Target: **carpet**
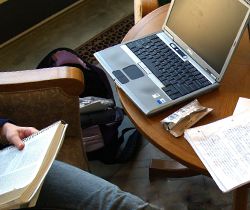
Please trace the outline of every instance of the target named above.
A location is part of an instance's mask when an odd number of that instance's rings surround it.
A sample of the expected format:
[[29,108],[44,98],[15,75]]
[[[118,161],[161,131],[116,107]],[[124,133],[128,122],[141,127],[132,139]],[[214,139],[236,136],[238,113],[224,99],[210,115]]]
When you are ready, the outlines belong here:
[[134,19],[133,14],[130,15],[126,17],[125,17],[114,24],[99,34],[89,40],[74,50],[85,60],[90,63],[95,64],[97,63],[97,61],[93,55],[96,52],[111,46],[121,43],[121,42],[123,38],[131,28],[134,24]]

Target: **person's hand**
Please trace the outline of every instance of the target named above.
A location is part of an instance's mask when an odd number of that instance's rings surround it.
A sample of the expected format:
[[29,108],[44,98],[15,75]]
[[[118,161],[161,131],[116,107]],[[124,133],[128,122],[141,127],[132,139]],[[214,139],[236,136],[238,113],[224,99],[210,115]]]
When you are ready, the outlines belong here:
[[35,128],[31,127],[23,127],[17,126],[13,124],[6,122],[2,127],[0,133],[1,137],[4,138],[10,143],[14,145],[20,150],[22,150],[24,147],[25,146],[23,141],[21,140],[35,133],[39,131]]

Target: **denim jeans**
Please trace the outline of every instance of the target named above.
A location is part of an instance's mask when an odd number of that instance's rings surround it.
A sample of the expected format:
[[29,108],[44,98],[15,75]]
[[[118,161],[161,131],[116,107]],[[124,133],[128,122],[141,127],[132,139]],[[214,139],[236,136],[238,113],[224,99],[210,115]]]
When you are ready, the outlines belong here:
[[59,161],[55,161],[46,177],[39,196],[38,200],[34,209],[46,209],[53,210],[55,209],[60,210],[64,209],[71,210],[132,210],[146,209],[144,210],[159,209],[152,206],[138,197],[129,193],[125,192],[121,190],[116,186],[100,178],[89,173],[72,166]]

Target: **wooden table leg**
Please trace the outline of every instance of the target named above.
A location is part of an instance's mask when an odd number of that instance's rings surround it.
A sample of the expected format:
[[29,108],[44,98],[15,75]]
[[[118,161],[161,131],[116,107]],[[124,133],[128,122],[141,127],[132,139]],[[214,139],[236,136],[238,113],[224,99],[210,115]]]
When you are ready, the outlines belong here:
[[231,209],[236,210],[247,210],[248,196],[248,187],[244,186],[243,186],[239,188],[238,188],[233,191],[233,208]]
[[185,166],[174,160],[166,160],[156,159],[152,159],[151,162],[149,169],[149,180],[152,181],[160,176],[163,177],[175,178],[186,177],[192,176],[199,175],[197,172]]

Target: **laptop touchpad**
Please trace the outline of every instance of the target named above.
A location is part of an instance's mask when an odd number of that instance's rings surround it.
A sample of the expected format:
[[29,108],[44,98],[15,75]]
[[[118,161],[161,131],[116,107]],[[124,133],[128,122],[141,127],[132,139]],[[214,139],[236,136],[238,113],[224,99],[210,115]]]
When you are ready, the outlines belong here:
[[143,72],[135,65],[130,65],[130,66],[123,68],[123,70],[130,79],[134,80],[144,76]]
[[123,71],[117,70],[112,72],[115,77],[123,84],[128,83],[126,82],[130,82],[129,81],[126,76],[121,72]]

